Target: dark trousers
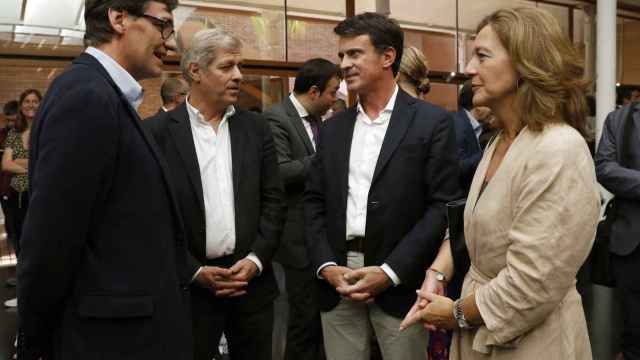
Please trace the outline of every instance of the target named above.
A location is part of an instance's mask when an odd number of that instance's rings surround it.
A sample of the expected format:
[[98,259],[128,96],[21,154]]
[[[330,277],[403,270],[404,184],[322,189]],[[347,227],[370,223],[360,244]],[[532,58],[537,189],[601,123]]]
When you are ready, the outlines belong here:
[[8,196],[7,203],[9,218],[5,215],[5,223],[10,222],[9,226],[13,234],[13,243],[16,256],[18,256],[20,251],[20,240],[23,228],[23,226],[29,202],[29,193],[26,191],[21,193],[13,192]]
[[[210,290],[202,288],[194,284],[191,288],[191,295],[194,348],[194,360],[208,360],[220,358],[219,349],[219,342],[223,331],[227,340],[229,351],[230,360],[271,360],[272,350],[272,340],[274,313],[273,301],[262,307],[249,311],[237,307],[237,298],[217,298]],[[226,262],[218,265],[212,264],[207,265],[230,267],[232,262]]]
[[622,350],[625,360],[640,360],[640,275],[640,246],[629,255],[625,256],[612,255],[613,267],[622,306],[623,317]]
[[324,359],[323,342],[319,308],[317,304],[316,285],[314,270],[309,267],[302,269],[297,269],[283,265],[285,276],[285,285],[288,298],[289,310],[286,346],[285,355],[285,360],[296,360],[300,359],[311,360],[319,360]]

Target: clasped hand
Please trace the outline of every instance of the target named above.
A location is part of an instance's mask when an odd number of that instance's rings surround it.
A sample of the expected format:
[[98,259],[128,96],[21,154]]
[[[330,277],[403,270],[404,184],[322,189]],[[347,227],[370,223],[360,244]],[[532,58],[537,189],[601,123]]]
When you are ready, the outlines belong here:
[[380,267],[376,266],[365,267],[354,270],[346,267],[332,265],[326,267],[321,271],[321,275],[331,284],[342,297],[353,301],[364,302],[372,302],[377,295],[393,284],[384,271]]
[[197,283],[201,286],[209,289],[218,297],[238,297],[246,294],[246,288],[249,282],[256,274],[258,269],[255,263],[248,259],[241,259],[229,269],[225,268],[213,266],[204,266],[196,278]]
[[436,279],[432,272],[428,271],[420,290],[417,291],[417,297],[416,301],[401,323],[400,330],[403,330],[421,321],[424,327],[431,331],[442,329],[450,330],[456,328],[457,324],[453,314],[453,301],[444,295],[444,284]]

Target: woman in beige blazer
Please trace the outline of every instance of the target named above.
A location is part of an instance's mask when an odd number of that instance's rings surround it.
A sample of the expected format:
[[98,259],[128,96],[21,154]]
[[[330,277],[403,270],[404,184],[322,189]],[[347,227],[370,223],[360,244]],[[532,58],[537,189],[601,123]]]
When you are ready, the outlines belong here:
[[453,264],[448,240],[444,243],[426,278],[415,305],[407,315],[402,328],[422,320],[425,326],[455,330],[450,359],[523,359],[550,360],[591,359],[590,344],[580,296],[575,289],[575,276],[591,249],[599,216],[599,199],[593,163],[583,136],[586,105],[584,95],[586,82],[582,80],[583,68],[578,55],[552,16],[536,8],[501,9],[485,18],[479,25],[472,58],[465,71],[472,77],[474,106],[490,106],[502,130],[487,149],[474,177],[464,213],[465,236],[472,266],[465,277],[461,298],[455,301],[435,294],[437,277],[452,278]]

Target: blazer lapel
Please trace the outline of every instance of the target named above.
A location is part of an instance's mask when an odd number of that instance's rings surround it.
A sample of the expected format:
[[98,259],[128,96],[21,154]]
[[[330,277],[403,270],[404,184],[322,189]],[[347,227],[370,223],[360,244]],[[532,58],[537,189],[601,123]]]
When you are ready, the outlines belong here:
[[303,121],[290,99],[286,98],[288,99],[284,103],[286,111],[293,126],[298,134],[302,140],[309,155],[310,154],[314,154],[315,152],[313,145],[304,126]]
[[169,127],[173,139],[184,165],[193,190],[201,210],[204,214],[205,209],[204,206],[203,191],[200,170],[189,120],[189,116],[185,105],[183,104],[173,111],[171,111],[170,115],[173,121]]
[[392,155],[404,137],[413,119],[414,107],[411,105],[416,101],[399,89],[398,93],[387,131],[384,138],[372,180],[373,184],[390,159]]
[[[336,146],[333,150],[336,155],[337,174],[341,174],[341,183],[339,187],[341,190],[342,202],[346,211],[348,195],[348,183],[349,169],[351,146],[352,144],[354,128],[357,117],[357,108],[355,106],[346,110],[348,112],[345,121],[333,119],[336,121],[342,121],[342,127],[341,131],[337,132],[338,137],[335,142]],[[329,159],[330,161],[334,159]]]
[[239,211],[240,199],[240,194],[239,185],[244,165],[244,151],[245,147],[249,146],[246,132],[242,124],[242,120],[239,116],[239,109],[236,108],[236,113],[228,119],[231,145],[232,159],[233,188],[236,213]]

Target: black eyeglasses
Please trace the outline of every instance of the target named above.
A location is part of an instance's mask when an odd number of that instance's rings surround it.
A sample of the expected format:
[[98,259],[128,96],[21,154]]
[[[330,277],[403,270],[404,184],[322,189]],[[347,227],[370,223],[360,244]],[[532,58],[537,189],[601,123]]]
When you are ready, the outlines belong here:
[[173,21],[172,20],[164,19],[151,15],[147,14],[143,14],[138,17],[142,17],[148,19],[152,24],[158,28],[161,34],[162,39],[166,41],[172,37],[175,33]]

